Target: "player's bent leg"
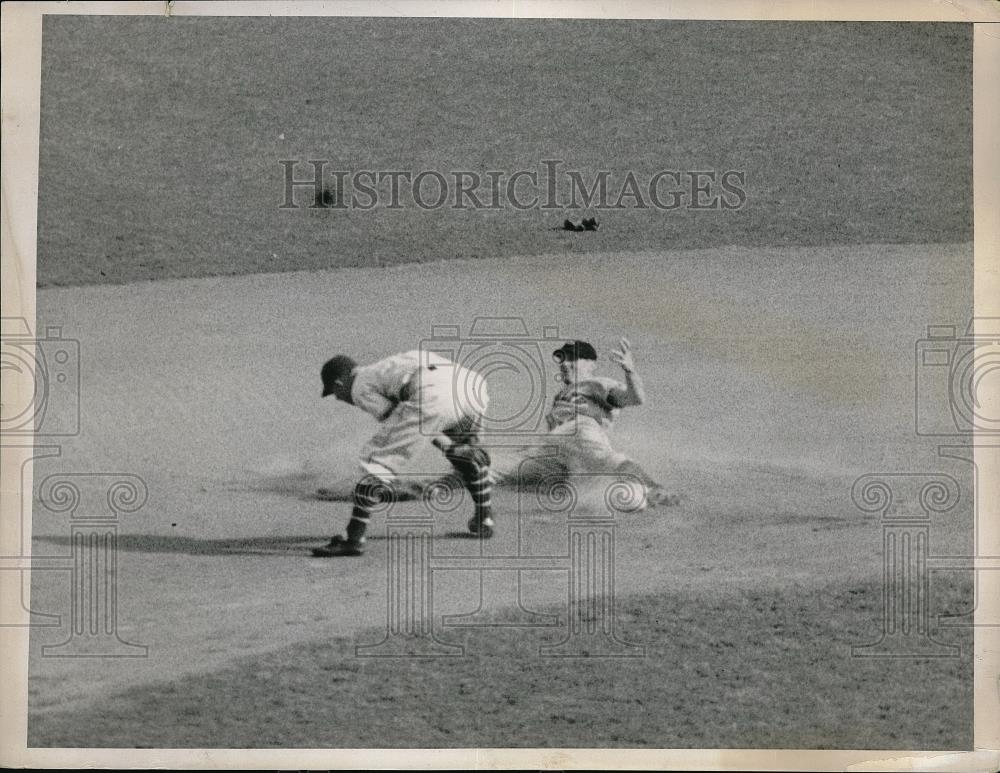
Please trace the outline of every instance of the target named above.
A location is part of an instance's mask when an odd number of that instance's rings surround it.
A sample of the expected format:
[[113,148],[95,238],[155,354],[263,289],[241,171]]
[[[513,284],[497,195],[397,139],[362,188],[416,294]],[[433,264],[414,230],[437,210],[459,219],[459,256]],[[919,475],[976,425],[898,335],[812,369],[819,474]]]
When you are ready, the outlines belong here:
[[365,536],[371,517],[372,511],[381,503],[392,497],[392,490],[387,482],[370,474],[356,484],[353,494],[354,503],[346,531],[346,536],[335,535],[327,545],[312,551],[315,557],[361,556],[364,552],[366,540]]
[[456,444],[444,450],[445,456],[459,475],[470,495],[474,506],[474,514],[468,525],[471,532],[485,538],[491,538],[495,524],[492,517],[492,481],[490,475],[490,456],[480,445]]
[[679,497],[672,495],[646,472],[640,465],[613,447],[606,431],[601,425],[589,417],[579,417],[564,441],[564,452],[574,469],[585,471],[613,471],[620,474],[633,476],[643,483],[646,490],[646,501],[651,506],[672,506],[680,503]]
[[436,419],[432,416],[422,416],[419,406],[409,403],[401,403],[380,425],[378,430],[360,451],[361,468],[369,474],[385,479],[393,480],[398,473],[407,469],[411,461],[426,444],[434,431]]
[[570,471],[582,473],[617,471],[620,465],[628,461],[629,457],[613,448],[606,430],[595,420],[586,416],[579,416],[576,420],[565,422],[550,433],[560,439],[560,453]]

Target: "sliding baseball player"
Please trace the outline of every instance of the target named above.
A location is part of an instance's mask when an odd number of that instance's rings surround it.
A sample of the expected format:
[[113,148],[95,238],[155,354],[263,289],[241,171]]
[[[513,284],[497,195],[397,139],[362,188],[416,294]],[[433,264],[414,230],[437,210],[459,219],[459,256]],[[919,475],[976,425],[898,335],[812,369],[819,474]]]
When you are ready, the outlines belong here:
[[[579,340],[567,342],[553,353],[563,385],[554,397],[552,407],[546,418],[549,431],[545,438],[554,440],[560,451],[556,462],[569,473],[590,472],[615,472],[631,475],[641,480],[646,488],[646,500],[649,505],[678,505],[678,497],[670,495],[636,462],[613,447],[608,434],[619,411],[624,408],[642,405],[645,400],[644,384],[637,372],[629,341],[621,337],[618,348],[608,358],[623,370],[624,383],[614,379],[595,375],[597,355],[595,348],[588,342]],[[547,460],[541,459],[543,468]]]

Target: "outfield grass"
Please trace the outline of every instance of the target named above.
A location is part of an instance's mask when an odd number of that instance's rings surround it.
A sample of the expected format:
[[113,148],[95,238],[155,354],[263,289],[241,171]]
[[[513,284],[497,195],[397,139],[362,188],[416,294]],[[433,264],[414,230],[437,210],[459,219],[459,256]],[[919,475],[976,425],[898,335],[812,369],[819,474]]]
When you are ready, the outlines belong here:
[[[39,211],[38,283],[52,285],[384,264],[445,258],[742,246],[962,242],[971,239],[971,29],[970,25],[536,20],[78,17],[49,15],[44,21]],[[588,179],[600,169],[612,170],[618,185],[629,169],[643,179],[658,170],[745,170],[747,203],[742,210],[466,210],[278,210],[283,197],[282,159],[315,159],[340,169],[535,170],[542,159],[561,159]],[[565,218],[596,214],[602,225],[598,233],[568,234],[553,229]]]
[[[110,695],[84,709],[36,714],[30,725],[30,746],[169,747],[577,747],[893,749],[970,749],[972,744],[972,678],[971,631],[937,634],[941,640],[960,645],[960,657],[948,659],[851,659],[849,647],[878,639],[881,587],[871,582],[850,586],[788,587],[778,590],[677,592],[628,598],[619,603],[620,637],[646,646],[646,657],[622,659],[559,659],[538,657],[537,645],[562,638],[554,629],[485,629],[465,635],[445,631],[441,638],[466,644],[466,657],[441,659],[355,658],[354,644],[377,642],[384,633],[370,630],[353,640],[340,637],[296,645],[207,674],[145,686]],[[968,610],[972,584],[952,580],[935,584],[941,611]]]

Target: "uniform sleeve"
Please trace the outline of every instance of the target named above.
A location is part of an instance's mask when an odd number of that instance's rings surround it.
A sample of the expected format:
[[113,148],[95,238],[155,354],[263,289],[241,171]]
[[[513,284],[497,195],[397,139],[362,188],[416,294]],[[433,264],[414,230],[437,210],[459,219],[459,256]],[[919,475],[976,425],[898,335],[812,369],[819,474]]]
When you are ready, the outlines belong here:
[[409,399],[410,383],[415,372],[419,367],[419,351],[413,351],[391,356],[372,364],[358,369],[352,389],[352,399],[355,405],[376,417],[380,421],[385,420],[400,402]]
[[380,392],[376,383],[372,381],[366,380],[361,383],[356,383],[352,393],[352,399],[355,405],[369,413],[381,422],[394,410],[395,403],[386,397]]

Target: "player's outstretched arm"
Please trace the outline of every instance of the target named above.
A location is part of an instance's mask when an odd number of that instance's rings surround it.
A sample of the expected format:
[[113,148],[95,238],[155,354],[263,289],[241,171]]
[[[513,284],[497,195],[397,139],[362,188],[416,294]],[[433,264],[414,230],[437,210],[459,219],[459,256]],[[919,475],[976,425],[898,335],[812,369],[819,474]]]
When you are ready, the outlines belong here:
[[619,349],[612,351],[609,358],[621,367],[625,374],[626,392],[622,401],[622,407],[643,405],[645,398],[643,381],[635,371],[634,355],[632,353],[630,343],[625,337],[619,339]]

